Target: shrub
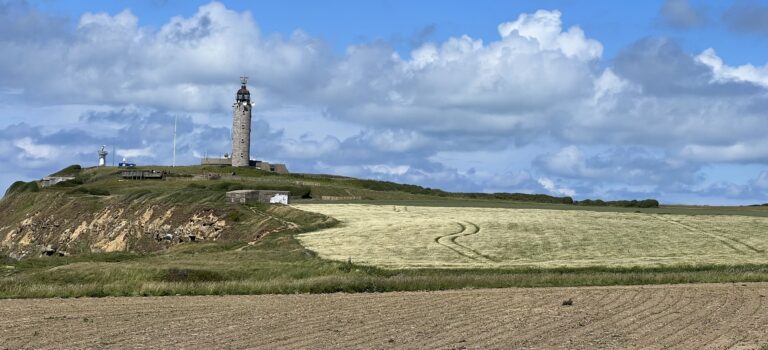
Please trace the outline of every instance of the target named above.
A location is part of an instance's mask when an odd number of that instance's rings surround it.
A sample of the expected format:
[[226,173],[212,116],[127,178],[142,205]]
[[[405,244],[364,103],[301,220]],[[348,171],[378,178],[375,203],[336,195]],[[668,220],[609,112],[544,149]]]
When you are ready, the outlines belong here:
[[234,212],[230,212],[227,216],[227,219],[234,222],[239,222],[241,219],[241,213],[236,211],[232,211]]
[[243,184],[230,182],[220,182],[218,183],[212,184],[208,186],[208,190],[209,189],[217,191],[231,191],[244,189],[245,187]]
[[638,207],[643,208],[657,208],[659,207],[659,203],[657,200],[653,199],[647,199],[639,202]]
[[5,193],[6,196],[15,193],[33,192],[37,192],[40,190],[39,187],[35,181],[28,182],[20,181],[16,181],[9,187]]
[[612,201],[594,200],[586,199],[581,201],[576,202],[577,205],[586,206],[610,206],[615,207],[638,208],[656,208],[659,206],[659,202],[654,199],[647,199],[639,201],[637,200],[626,200]]
[[51,187],[65,188],[70,187],[75,187],[83,184],[85,182],[80,178],[75,178],[75,179],[63,181],[55,184]]
[[80,173],[82,169],[82,168],[79,164],[75,164],[67,167],[51,175],[54,176],[74,176]]
[[101,188],[95,187],[78,187],[74,189],[73,189],[68,192],[68,194],[86,194],[98,196],[109,196],[110,192],[107,190]]
[[214,271],[199,269],[170,268],[165,270],[164,270],[160,277],[160,280],[166,282],[202,282],[221,281],[226,279],[219,273]]

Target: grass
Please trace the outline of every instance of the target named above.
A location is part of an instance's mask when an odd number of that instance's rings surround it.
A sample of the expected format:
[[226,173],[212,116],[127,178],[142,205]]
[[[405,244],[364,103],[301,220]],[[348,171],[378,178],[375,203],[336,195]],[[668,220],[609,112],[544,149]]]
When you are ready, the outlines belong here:
[[[241,242],[216,242],[183,244],[166,251],[150,253],[121,253],[89,254],[65,257],[32,258],[10,263],[0,270],[0,298],[15,298],[193,295],[359,292],[415,291],[473,288],[585,286],[627,285],[639,284],[750,282],[768,281],[768,264],[703,264],[656,267],[615,267],[605,266],[544,268],[540,267],[386,269],[358,264],[354,259],[341,261],[325,260],[303,247],[295,237],[295,231],[271,234],[251,247]],[[302,230],[315,229],[305,223]]]
[[494,268],[531,266],[544,268],[605,266],[614,267],[693,265],[698,264],[768,264],[768,218],[730,215],[691,215],[564,210],[395,206],[347,204],[306,205],[297,206],[302,210],[322,213],[341,220],[342,226],[298,236],[301,242],[324,258],[340,261],[352,260],[359,263],[387,268],[434,268],[445,267],[468,268]]
[[579,286],[684,283],[749,282],[768,281],[768,265],[748,264],[727,266],[714,264],[690,266],[615,268],[607,267],[567,268],[451,269],[385,269],[359,265],[349,261],[337,262],[321,259],[302,247],[290,233],[270,235],[257,245],[239,250],[246,245],[238,243],[209,243],[184,245],[167,252],[146,254],[114,253],[75,257],[27,259],[11,265],[13,269],[0,279],[0,297],[9,298],[193,295],[359,292],[416,291],[475,288]]
[[[727,259],[698,263],[682,261],[672,266],[629,266],[600,261],[584,266],[560,266],[549,264],[521,266],[475,266],[464,264],[417,268],[384,268],[372,266],[353,248],[335,260],[325,259],[300,244],[295,234],[329,227],[333,222],[318,222],[317,218],[287,207],[224,205],[224,191],[233,188],[290,187],[309,191],[309,197],[330,196],[356,196],[365,198],[365,203],[404,206],[412,213],[427,207],[482,211],[503,210],[490,208],[545,209],[569,215],[635,215],[658,214],[695,215],[699,219],[715,215],[740,215],[742,220],[759,220],[768,215],[767,207],[671,207],[649,208],[587,207],[564,204],[535,203],[481,196],[440,196],[438,191],[387,183],[382,184],[335,176],[298,174],[278,175],[251,169],[237,169],[236,177],[231,177],[232,168],[202,167],[145,167],[172,172],[164,181],[127,181],[119,178],[119,168],[77,169],[73,167],[66,172],[77,177],[72,183],[33,191],[31,185],[20,184],[16,187],[29,186],[30,191],[20,191],[0,200],[0,238],[29,213],[55,210],[62,217],[78,212],[76,223],[88,213],[97,213],[108,207],[119,207],[141,214],[149,205],[158,205],[163,211],[172,206],[191,213],[196,208],[216,208],[236,227],[226,239],[214,242],[189,242],[158,251],[77,254],[63,257],[33,257],[16,261],[0,254],[0,298],[169,295],[359,292],[433,290],[472,288],[611,285],[716,282],[747,282],[768,281],[768,265],[761,260],[734,261]],[[250,246],[249,232],[265,217],[254,212],[262,212],[297,225],[291,229],[271,233]],[[538,256],[524,246],[514,247],[514,240],[502,239],[506,246],[487,252],[492,258],[509,258],[515,253],[533,260]],[[752,229],[733,233],[734,237],[763,250],[761,242],[751,242]],[[418,255],[420,247],[407,240],[399,242],[401,247],[415,249],[410,255]],[[218,180],[190,177],[209,173],[221,176]],[[293,203],[323,203],[314,199],[297,199]],[[716,225],[698,228],[716,233]],[[434,236],[426,236],[425,245],[434,244]],[[278,227],[279,222],[270,220],[269,230]],[[483,235],[494,231],[488,226],[483,226]],[[641,248],[643,237],[634,237]],[[82,252],[88,252],[88,244],[83,244]],[[365,227],[362,232],[377,227]],[[685,232],[675,232],[677,238]],[[590,246],[584,241],[581,248]]]

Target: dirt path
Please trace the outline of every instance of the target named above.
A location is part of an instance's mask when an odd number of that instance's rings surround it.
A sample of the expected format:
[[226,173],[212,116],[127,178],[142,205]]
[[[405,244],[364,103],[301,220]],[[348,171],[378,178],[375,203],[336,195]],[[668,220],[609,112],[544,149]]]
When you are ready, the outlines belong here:
[[[452,349],[538,348],[594,349],[598,348],[765,349],[768,344],[768,284],[699,285],[473,290],[460,291],[359,294],[177,297],[21,300],[0,300],[0,348],[166,348],[209,349],[268,348],[291,349],[351,348],[378,349],[427,348]],[[563,306],[562,301],[571,298],[573,306]]]

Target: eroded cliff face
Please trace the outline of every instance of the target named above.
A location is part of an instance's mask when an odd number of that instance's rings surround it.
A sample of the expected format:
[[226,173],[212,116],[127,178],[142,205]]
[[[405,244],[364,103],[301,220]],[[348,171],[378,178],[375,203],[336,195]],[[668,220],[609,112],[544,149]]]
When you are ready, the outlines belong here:
[[145,251],[159,250],[175,244],[192,241],[216,240],[226,236],[233,226],[233,222],[228,223],[226,210],[202,206],[178,206],[148,201],[125,202],[117,198],[69,197],[59,194],[27,194],[25,198],[5,198],[0,206],[0,251],[14,258],[41,255],[62,255],[92,252]]

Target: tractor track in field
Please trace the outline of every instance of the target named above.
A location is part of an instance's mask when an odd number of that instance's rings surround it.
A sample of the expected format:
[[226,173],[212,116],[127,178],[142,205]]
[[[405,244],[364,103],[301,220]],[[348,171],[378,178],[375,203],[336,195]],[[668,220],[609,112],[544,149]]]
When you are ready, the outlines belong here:
[[460,228],[458,231],[439,236],[434,239],[435,242],[455,252],[460,255],[472,260],[483,262],[494,262],[495,260],[491,257],[480,252],[457,241],[458,238],[474,235],[480,233],[480,227],[472,222],[465,221],[463,222],[454,222]]
[[[146,297],[0,300],[0,348],[69,349],[102,348],[140,348],[151,349],[174,348],[197,349],[223,348],[336,349],[411,349],[501,349],[514,348],[537,349],[636,349],[640,348],[707,349],[764,349],[768,342],[768,302],[768,283],[546,288],[525,288],[360,294],[163,297]],[[566,299],[572,299],[574,305],[561,305]]]
[[735,238],[720,235],[705,231],[689,225],[673,220],[665,218],[661,215],[651,215],[657,219],[664,222],[681,227],[690,232],[697,234],[701,234],[719,241],[723,244],[737,252],[744,253],[745,249],[755,253],[762,253],[766,252],[753,246]]

